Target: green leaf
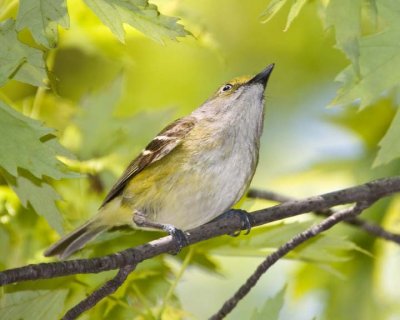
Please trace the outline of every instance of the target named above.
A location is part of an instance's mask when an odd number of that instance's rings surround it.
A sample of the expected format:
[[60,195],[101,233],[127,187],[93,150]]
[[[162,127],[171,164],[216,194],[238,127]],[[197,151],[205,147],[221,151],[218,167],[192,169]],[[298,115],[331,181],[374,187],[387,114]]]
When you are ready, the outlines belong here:
[[361,107],[369,106],[379,99],[385,92],[398,87],[400,75],[400,54],[399,45],[400,23],[400,3],[396,0],[380,0],[377,4],[381,24],[385,26],[384,31],[368,36],[364,37],[359,40],[359,75],[352,68],[347,68],[339,75],[337,80],[343,83],[343,87],[339,90],[337,98],[332,103],[342,105],[354,103],[355,100],[361,99]]
[[59,154],[62,147],[54,140],[53,130],[45,127],[39,122],[23,115],[11,108],[1,101],[0,102],[0,166],[13,176],[18,176],[18,168],[24,168],[35,176],[41,180],[44,175],[56,179],[71,176],[65,172],[65,168],[55,157]]
[[38,180],[26,173],[20,171],[20,174],[17,178],[16,184],[11,184],[11,186],[17,194],[23,206],[27,208],[29,203],[37,213],[45,218],[52,228],[56,230],[59,234],[63,234],[62,217],[55,203],[56,201],[60,200],[60,196],[56,192],[48,183]]
[[64,302],[67,296],[68,290],[38,290],[36,291],[27,291],[5,294],[3,298],[0,301],[0,319],[5,320],[14,320],[19,319],[23,320],[28,319],[39,319],[44,320],[48,319],[51,320],[60,318],[62,310],[64,306]]
[[46,68],[43,58],[43,54],[40,50],[32,48],[22,43],[18,40],[17,33],[15,29],[15,20],[9,19],[0,23],[0,86],[4,85],[8,80],[13,79],[36,86],[44,86],[44,81],[46,78]]
[[190,34],[183,26],[177,23],[178,19],[176,18],[165,16],[160,13],[155,5],[151,4],[146,0],[85,0],[85,2],[99,18],[116,36],[123,43],[126,35],[123,28],[123,23],[127,23],[155,41],[163,42],[164,37],[174,40],[178,37],[183,37]]
[[59,232],[62,232],[62,222],[60,214],[55,204],[59,197],[52,187],[43,179],[46,177],[57,179],[75,176],[71,173],[68,173],[62,163],[56,158],[58,154],[71,155],[57,141],[52,133],[53,130],[45,127],[39,122],[24,116],[6,105],[0,101],[0,151],[0,168],[4,169],[3,176],[11,186],[17,194],[23,206],[28,207],[29,203],[35,211],[44,217],[53,228]]
[[380,149],[374,162],[372,166],[377,166],[389,163],[391,161],[400,157],[400,110],[398,110],[388,130],[385,135],[379,143]]
[[[260,256],[264,257],[278,248],[296,235],[310,227],[313,223],[309,221],[305,222],[283,223],[258,227],[253,229],[251,237],[239,237],[227,240],[223,237],[197,245],[201,248],[207,249],[208,253],[226,256]],[[347,255],[350,251],[355,250],[366,253],[362,249],[349,240],[328,234],[320,234],[292,251],[285,257],[300,260],[305,260],[320,263],[343,262],[349,259]]]
[[352,62],[357,74],[359,72],[358,65],[359,54],[358,40],[361,34],[361,12],[362,0],[354,0],[350,1],[346,0],[331,0],[326,11],[326,21],[328,26],[333,26],[335,29],[337,47],[343,51]]
[[351,241],[345,238],[330,235],[321,234],[317,236],[310,239],[295,250],[293,257],[308,261],[323,262],[323,263],[340,262],[348,261],[350,258],[347,254],[351,251],[357,251],[365,254],[366,256],[371,254],[365,250],[364,250]]
[[196,246],[194,249],[195,250],[195,254],[193,254],[193,258],[192,259],[191,264],[202,268],[207,271],[211,273],[221,274],[221,269],[217,261],[206,251],[200,250],[196,250]]
[[283,287],[275,296],[269,299],[264,303],[263,307],[259,310],[255,309],[250,320],[257,320],[261,319],[276,320],[279,318],[279,314],[284,304],[284,297],[286,289],[286,287]]
[[271,0],[268,6],[263,13],[262,13],[260,18],[261,18],[264,23],[265,23],[272,19],[279,10],[286,4],[287,0]]
[[58,25],[68,28],[69,26],[69,19],[67,9],[66,0],[20,0],[16,26],[17,30],[19,31],[25,28],[28,28],[37,42],[48,48],[53,48],[57,45],[58,39]]
[[60,200],[60,196],[55,191],[47,182],[36,178],[27,171],[25,170],[18,170],[18,176],[14,177],[7,173],[0,170],[0,172],[8,184],[14,191],[17,195],[22,205],[26,208],[30,206],[35,212],[44,217],[51,227],[56,230],[59,234],[63,234],[62,217],[55,203],[56,201]]
[[82,138],[80,149],[80,154],[82,158],[87,159],[107,155],[120,139],[123,133],[121,130],[121,123],[114,121],[113,116],[115,106],[120,98],[123,84],[123,77],[118,77],[109,87],[99,92],[89,95],[83,99],[82,105],[82,109],[75,121],[81,132]]
[[[78,127],[81,133],[81,141],[78,153],[80,158],[85,160],[95,158],[106,156],[113,152],[120,151],[124,153],[129,150],[128,156],[132,156],[132,149],[135,145],[139,148],[143,148],[150,138],[159,131],[160,122],[165,122],[166,118],[170,119],[171,116],[169,111],[157,112],[153,112],[149,114],[139,114],[132,117],[118,117],[114,115],[116,107],[120,98],[124,83],[124,79],[121,75],[109,86],[102,90],[91,94],[85,97],[82,102],[82,109],[74,121]],[[146,138],[145,132],[149,132],[150,136]]]
[[294,20],[299,14],[301,10],[308,0],[297,0],[291,7],[290,11],[289,12],[286,25],[284,31],[287,31]]

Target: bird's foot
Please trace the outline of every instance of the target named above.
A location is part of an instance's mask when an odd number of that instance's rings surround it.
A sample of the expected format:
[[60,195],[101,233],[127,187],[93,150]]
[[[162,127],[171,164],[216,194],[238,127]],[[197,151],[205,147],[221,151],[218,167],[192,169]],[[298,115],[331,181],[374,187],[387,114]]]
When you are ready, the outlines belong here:
[[226,218],[230,217],[239,216],[241,223],[241,229],[232,233],[229,233],[230,236],[236,237],[240,235],[242,230],[245,230],[245,235],[249,234],[251,230],[252,226],[251,220],[252,222],[253,218],[250,214],[243,210],[239,209],[231,209],[220,216],[217,218]]
[[143,227],[156,229],[164,231],[171,235],[175,241],[176,247],[171,253],[175,255],[179,253],[181,249],[189,244],[187,237],[183,231],[170,224],[159,223],[147,220],[145,216],[138,211],[133,218],[134,223],[139,227]]
[[181,249],[189,244],[186,234],[181,230],[177,228],[170,224],[164,224],[163,226],[163,230],[173,237],[177,245],[176,249],[171,253],[175,255],[178,254],[181,250]]

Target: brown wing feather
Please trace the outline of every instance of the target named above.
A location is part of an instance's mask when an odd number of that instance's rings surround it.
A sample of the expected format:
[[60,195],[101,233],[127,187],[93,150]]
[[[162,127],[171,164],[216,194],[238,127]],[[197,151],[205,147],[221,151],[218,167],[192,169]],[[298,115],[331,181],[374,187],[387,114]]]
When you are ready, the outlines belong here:
[[182,140],[191,130],[195,124],[195,118],[191,117],[185,117],[175,121],[162,130],[146,147],[144,151],[131,162],[120,178],[119,178],[105,198],[101,206],[102,207],[120,194],[130,180],[136,175],[149,165],[161,159],[167,155],[180,144]]

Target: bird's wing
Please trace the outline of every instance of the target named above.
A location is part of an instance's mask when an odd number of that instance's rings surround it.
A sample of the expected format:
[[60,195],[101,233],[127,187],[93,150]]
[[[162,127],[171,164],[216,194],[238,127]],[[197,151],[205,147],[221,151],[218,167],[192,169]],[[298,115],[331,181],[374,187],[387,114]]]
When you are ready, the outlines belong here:
[[113,199],[119,195],[129,181],[131,179],[148,166],[166,156],[181,143],[183,139],[193,128],[196,122],[195,118],[191,117],[185,117],[175,121],[162,130],[130,164],[119,179],[114,185],[104,200],[101,206],[102,207]]

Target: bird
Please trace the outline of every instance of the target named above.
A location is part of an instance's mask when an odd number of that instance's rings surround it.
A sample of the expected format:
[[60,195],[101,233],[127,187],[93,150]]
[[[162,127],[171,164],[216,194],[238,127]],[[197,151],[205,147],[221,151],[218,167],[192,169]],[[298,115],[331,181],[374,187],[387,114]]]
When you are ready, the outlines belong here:
[[108,193],[94,217],[52,245],[44,252],[44,256],[57,256],[61,259],[66,259],[101,233],[116,227],[126,225],[139,229],[164,231],[176,238],[180,245],[184,245],[186,237],[184,232],[207,223],[225,213],[242,198],[248,188],[253,177],[258,163],[261,136],[263,128],[265,103],[264,95],[267,83],[275,65],[271,64],[254,76],[244,76],[235,78],[225,83],[207,100],[190,114],[171,123],[162,130],[129,165]]

